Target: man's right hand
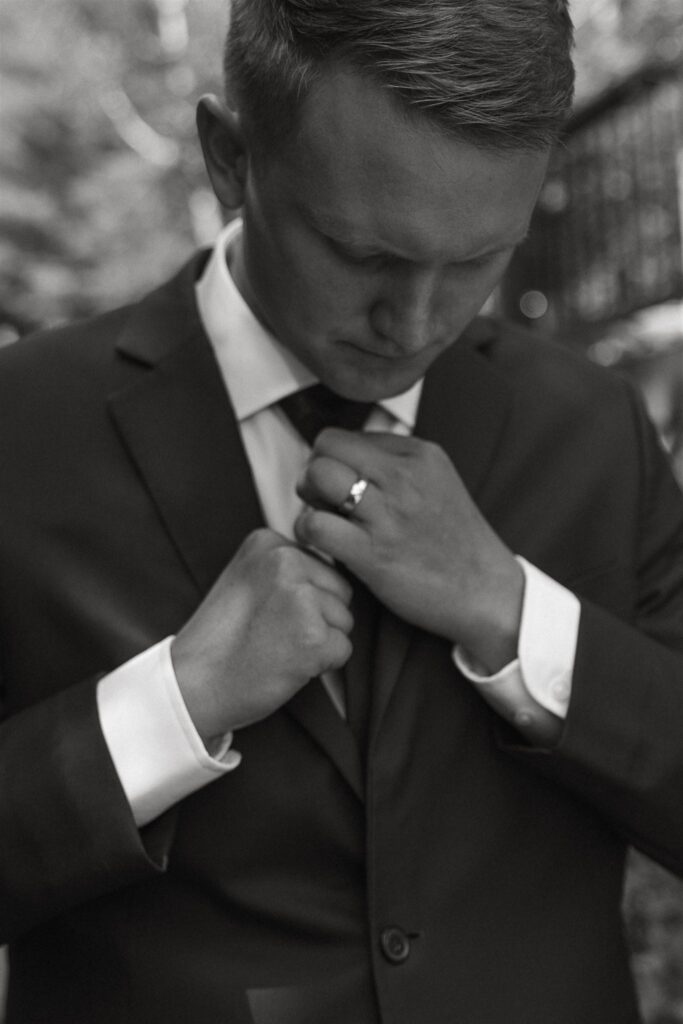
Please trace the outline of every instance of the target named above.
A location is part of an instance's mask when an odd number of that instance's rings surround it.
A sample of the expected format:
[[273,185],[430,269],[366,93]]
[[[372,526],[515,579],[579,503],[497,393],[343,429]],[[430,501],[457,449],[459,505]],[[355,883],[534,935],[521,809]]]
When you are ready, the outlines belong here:
[[353,622],[349,608],[352,586],[334,568],[271,530],[261,529],[249,535],[190,620],[178,633],[170,649],[178,685],[196,729],[204,741],[260,720],[277,710],[311,679],[328,670],[341,668],[352,654],[349,636]]

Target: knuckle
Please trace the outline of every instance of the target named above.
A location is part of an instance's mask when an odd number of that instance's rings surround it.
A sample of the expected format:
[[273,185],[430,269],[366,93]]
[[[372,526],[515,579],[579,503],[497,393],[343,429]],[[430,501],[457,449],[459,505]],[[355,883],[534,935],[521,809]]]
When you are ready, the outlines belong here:
[[427,463],[436,467],[441,467],[447,458],[444,451],[439,444],[433,441],[429,441],[425,443],[424,457]]
[[291,597],[297,620],[300,629],[305,630],[310,620],[315,620],[318,612],[315,590],[314,586],[306,580],[290,580],[288,590]]
[[322,529],[322,522],[320,513],[314,509],[309,509],[306,514],[303,521],[303,527],[306,538],[314,545],[321,540],[323,532]]
[[400,519],[397,515],[399,522],[394,527],[383,532],[381,536],[374,536],[370,538],[369,553],[367,559],[376,573],[393,564],[401,550],[403,543]]
[[275,587],[288,588],[297,578],[297,568],[298,564],[297,549],[288,547],[283,546],[272,549],[269,555],[269,574]]
[[324,465],[323,460],[319,457],[314,457],[310,462],[307,468],[306,477],[308,484],[315,488],[319,487],[321,485],[324,473]]
[[255,557],[261,556],[274,548],[277,539],[271,530],[265,527],[261,527],[251,532],[245,539],[242,544],[242,550],[244,554]]
[[330,643],[330,667],[336,668],[340,668],[344,666],[351,656],[353,648],[348,636],[342,633],[337,633]]
[[403,464],[393,462],[384,469],[384,479],[383,483],[387,490],[394,492],[401,489],[403,485],[405,472]]
[[300,642],[305,649],[312,652],[319,650],[325,643],[327,628],[321,619],[317,616],[309,614],[304,616],[300,624],[299,635]]
[[266,527],[261,527],[254,530],[247,538],[247,542],[257,547],[271,546],[273,544],[274,538],[272,531]]
[[259,536],[262,531],[260,530],[256,530],[247,535],[242,542],[240,550],[247,555],[258,551],[262,543]]
[[314,452],[320,453],[318,452],[328,451],[333,444],[336,433],[334,427],[325,427],[317,435],[314,446]]

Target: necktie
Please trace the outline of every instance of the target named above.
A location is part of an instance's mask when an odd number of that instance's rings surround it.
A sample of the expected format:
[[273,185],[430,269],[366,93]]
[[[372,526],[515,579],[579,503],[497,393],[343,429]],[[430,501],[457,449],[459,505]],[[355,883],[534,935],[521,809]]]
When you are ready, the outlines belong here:
[[336,427],[349,430],[358,430],[362,428],[373,407],[372,403],[359,402],[341,397],[322,384],[316,384],[294,393],[281,400],[280,405],[284,412],[307,443],[312,446],[318,434],[326,427]]
[[[353,653],[343,672],[344,678],[347,719],[362,751],[365,750],[370,707],[370,687],[373,643],[378,609],[377,602],[365,586],[353,576],[346,574],[353,586],[352,611],[355,619],[351,637]],[[321,384],[316,384],[286,397],[279,404],[293,425],[308,444],[312,446],[319,432],[328,425],[350,430],[361,430],[374,405],[343,398]]]

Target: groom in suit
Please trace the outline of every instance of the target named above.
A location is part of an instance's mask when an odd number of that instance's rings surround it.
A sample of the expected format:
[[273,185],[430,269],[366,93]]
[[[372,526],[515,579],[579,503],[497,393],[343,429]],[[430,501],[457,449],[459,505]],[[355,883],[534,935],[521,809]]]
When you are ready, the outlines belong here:
[[563,350],[476,316],[527,230],[548,157],[571,100],[570,23],[563,0],[389,1],[234,0],[226,56],[227,101],[202,99],[197,123],[217,198],[243,215],[173,280],[131,307],[22,341],[0,359],[0,668],[4,708],[0,739],[0,939],[12,942],[8,1021],[270,1024],[633,1024],[637,1016],[618,914],[626,844],[633,841],[674,870],[683,867],[683,502],[641,407],[627,386]]

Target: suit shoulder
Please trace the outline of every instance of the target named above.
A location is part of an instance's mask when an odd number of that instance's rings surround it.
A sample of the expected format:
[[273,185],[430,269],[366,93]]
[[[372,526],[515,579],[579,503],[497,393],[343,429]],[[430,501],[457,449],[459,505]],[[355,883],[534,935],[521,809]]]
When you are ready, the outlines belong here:
[[19,377],[25,383],[46,378],[55,381],[55,373],[60,378],[75,373],[87,372],[88,366],[94,372],[111,361],[116,339],[134,306],[128,305],[115,310],[86,319],[34,332],[14,342],[0,350],[0,387],[9,386]]
[[20,339],[0,350],[0,440],[4,451],[8,445],[16,447],[20,437],[22,448],[53,450],[66,435],[75,437],[79,431],[101,423],[106,409],[106,397],[116,388],[121,372],[121,362],[116,353],[117,340],[130,315],[131,305],[89,319],[37,332]]
[[523,400],[533,397],[547,406],[557,406],[558,411],[574,409],[579,412],[598,403],[623,402],[625,395],[632,395],[632,387],[621,374],[594,363],[582,352],[544,334],[504,321],[490,321],[488,335],[479,347],[494,369],[503,376]]
[[207,250],[200,250],[170,279],[149,293],[130,303],[91,318],[34,333],[0,350],[0,387],[11,386],[20,378],[23,386],[37,386],[39,382],[61,382],[91,379],[93,385],[111,382],[111,372],[115,373],[117,344],[125,333],[129,323],[135,323],[138,336],[146,338],[146,343],[140,351],[145,361],[150,354],[153,360],[167,349],[165,338],[171,328],[174,337],[180,338],[197,329],[198,316],[194,287],[208,256]]

